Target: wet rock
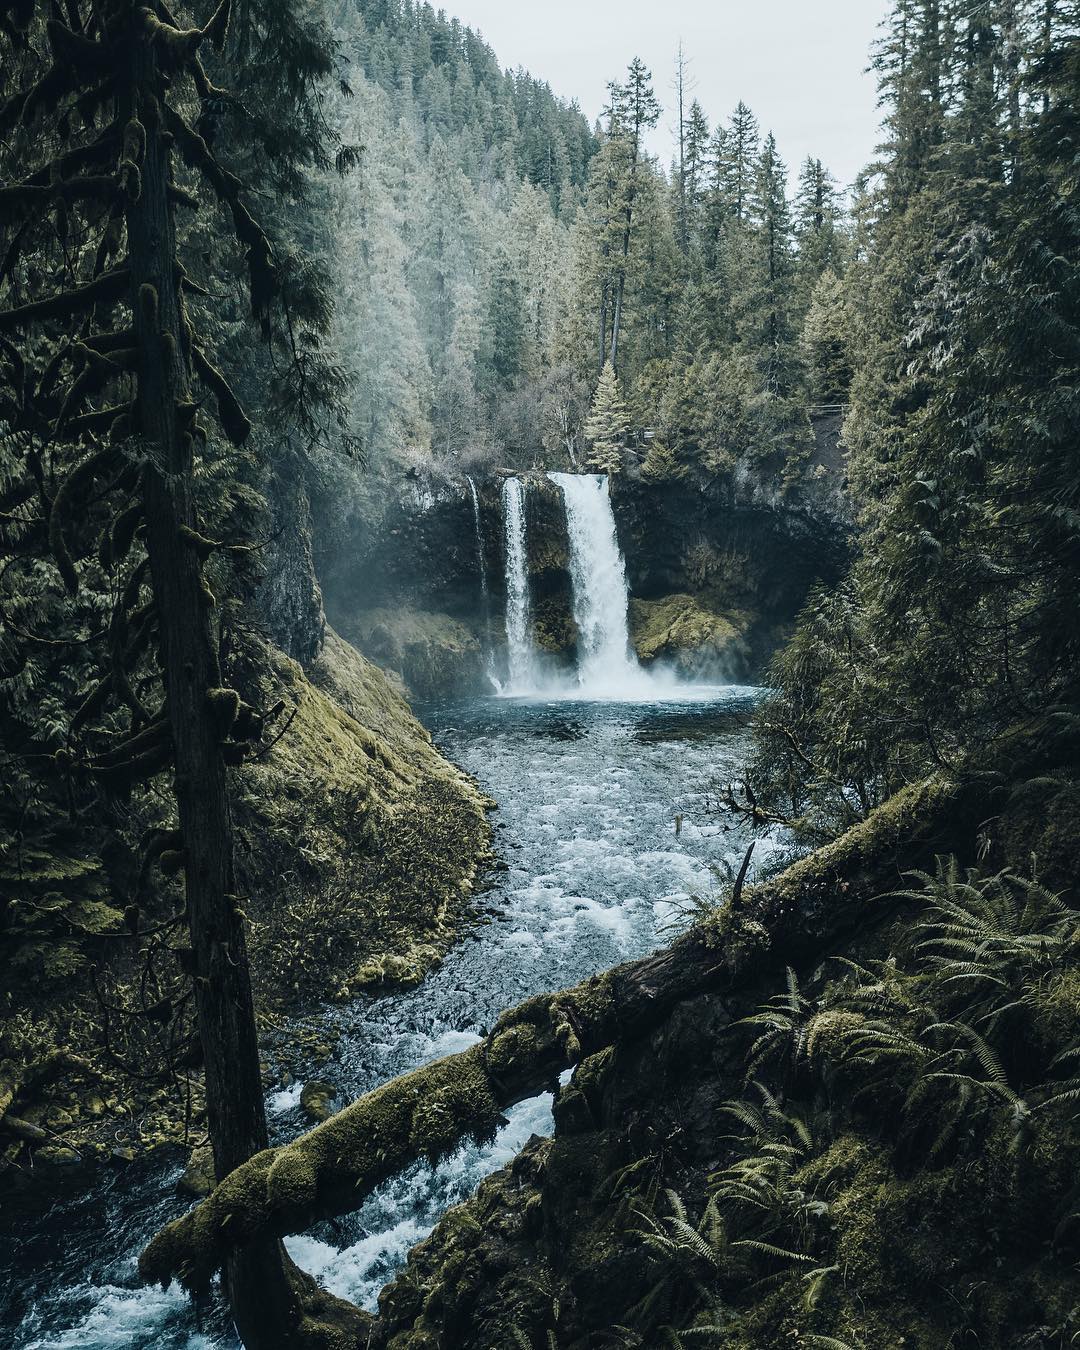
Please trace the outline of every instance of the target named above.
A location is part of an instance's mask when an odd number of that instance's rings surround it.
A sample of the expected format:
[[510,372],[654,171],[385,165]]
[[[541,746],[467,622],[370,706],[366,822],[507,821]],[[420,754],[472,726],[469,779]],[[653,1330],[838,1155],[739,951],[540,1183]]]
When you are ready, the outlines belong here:
[[745,670],[748,652],[741,630],[746,621],[742,615],[728,616],[715,612],[690,594],[676,594],[657,600],[632,599],[629,614],[631,638],[638,656],[644,662],[660,661],[673,667],[681,677],[694,679],[725,678]]
[[300,1104],[303,1111],[314,1121],[321,1122],[329,1118],[333,1113],[333,1101],[336,1095],[336,1090],[334,1086],[322,1080],[313,1080],[304,1085],[301,1093]]
[[81,1155],[72,1148],[56,1145],[44,1145],[36,1150],[34,1154],[35,1165],[54,1167],[68,1167],[80,1164],[82,1160]]
[[197,1199],[203,1198],[210,1193],[215,1184],[215,1175],[212,1151],[209,1145],[202,1145],[192,1151],[186,1169],[177,1183],[177,1191],[182,1195]]

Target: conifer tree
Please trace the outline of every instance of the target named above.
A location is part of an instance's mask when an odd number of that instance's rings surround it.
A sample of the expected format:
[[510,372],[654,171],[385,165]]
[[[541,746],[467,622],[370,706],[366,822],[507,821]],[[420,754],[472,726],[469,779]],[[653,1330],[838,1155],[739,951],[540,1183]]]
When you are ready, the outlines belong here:
[[642,159],[644,133],[656,125],[661,109],[651,85],[651,73],[636,56],[629,66],[625,84],[609,84],[610,101],[608,111],[611,141],[617,149],[614,216],[618,231],[617,248],[613,265],[611,339],[608,358],[613,368],[618,370],[618,351],[630,251],[633,235]]
[[716,190],[719,206],[742,222],[749,214],[758,172],[759,134],[758,123],[750,109],[740,100],[722,137],[718,136],[716,144]]
[[709,124],[700,103],[695,98],[691,104],[685,131],[685,240],[684,253],[699,244],[702,210],[707,188],[709,145]]
[[589,447],[588,464],[597,472],[611,474],[619,473],[629,430],[629,416],[623,398],[619,380],[613,365],[608,361],[599,379],[584,430]]
[[[273,341],[272,308],[287,286],[270,238],[250,211],[244,182],[221,162],[212,145],[217,106],[228,95],[211,84],[203,58],[226,45],[231,14],[226,0],[194,26],[181,25],[167,7],[72,0],[63,13],[28,4],[2,34],[4,259],[0,283],[0,414],[4,422],[5,553],[31,569],[34,586],[72,627],[49,636],[49,645],[101,652],[103,672],[84,695],[67,728],[62,770],[69,781],[121,796],[171,770],[178,829],[151,831],[141,843],[139,872],[124,919],[136,937],[143,928],[142,889],[154,867],[183,875],[183,907],[162,926],[189,935],[183,966],[193,979],[210,1136],[219,1180],[268,1144],[241,898],[236,893],[227,766],[248,757],[261,738],[265,716],[225,683],[215,589],[228,574],[218,562],[245,541],[207,536],[197,506],[197,464],[215,434],[200,412],[211,399],[226,440],[240,447],[252,428],[193,309],[201,288],[184,264],[178,211],[199,212],[209,191],[217,197],[244,254],[252,315]],[[279,1242],[259,1240],[229,1262],[225,1283],[236,1323],[249,1348],[304,1344],[309,1309],[350,1318],[292,1266]],[[88,611],[105,619],[86,632],[72,602],[87,590],[99,595]],[[329,71],[327,55],[303,51],[315,65],[296,76],[299,84]]]
[[812,402],[821,405],[833,405],[846,403],[853,373],[852,317],[843,283],[834,271],[826,270],[815,284],[802,332],[802,348],[807,369],[809,392]]
[[796,290],[796,306],[800,314],[805,314],[813,290],[822,274],[829,269],[838,274],[842,271],[844,246],[841,230],[841,210],[835,181],[819,159],[808,157],[801,170],[798,191],[795,199],[794,234],[798,255]]

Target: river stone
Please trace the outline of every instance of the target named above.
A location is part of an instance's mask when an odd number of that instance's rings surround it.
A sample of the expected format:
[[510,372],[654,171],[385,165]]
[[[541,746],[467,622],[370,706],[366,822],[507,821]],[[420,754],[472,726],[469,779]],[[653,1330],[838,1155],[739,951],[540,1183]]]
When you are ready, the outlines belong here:
[[177,1182],[177,1190],[180,1194],[197,1199],[203,1198],[210,1193],[216,1183],[212,1150],[209,1145],[201,1145],[192,1150],[186,1169]]
[[329,1118],[333,1113],[332,1102],[336,1094],[335,1086],[320,1080],[312,1080],[304,1085],[300,1099],[301,1109],[314,1121],[321,1122]]
[[36,1149],[34,1153],[34,1164],[58,1167],[65,1167],[77,1165],[82,1161],[80,1154],[73,1149],[67,1147],[55,1145],[45,1145]]

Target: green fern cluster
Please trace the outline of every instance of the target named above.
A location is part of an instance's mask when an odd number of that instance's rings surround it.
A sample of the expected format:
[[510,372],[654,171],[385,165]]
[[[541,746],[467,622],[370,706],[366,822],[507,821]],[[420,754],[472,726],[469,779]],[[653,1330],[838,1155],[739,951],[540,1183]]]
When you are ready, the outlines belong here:
[[[676,1191],[662,1188],[659,1167],[635,1175],[629,1232],[647,1254],[651,1280],[616,1332],[624,1345],[813,1345],[846,1349],[900,1343],[930,1347],[967,1334],[992,1347],[1019,1344],[1017,1327],[1043,1326],[1032,1345],[1069,1345],[1080,1311],[1076,1266],[1080,1230],[1074,1178],[1080,1154],[1080,1075],[1080,914],[1033,876],[965,871],[950,857],[932,872],[913,872],[901,893],[915,918],[889,931],[890,955],[829,961],[804,982],[789,968],[783,989],[732,1028],[744,1041],[745,1092],[721,1106],[717,1135],[720,1162],[709,1175],[697,1220]],[[948,1259],[952,1273],[934,1268]]]

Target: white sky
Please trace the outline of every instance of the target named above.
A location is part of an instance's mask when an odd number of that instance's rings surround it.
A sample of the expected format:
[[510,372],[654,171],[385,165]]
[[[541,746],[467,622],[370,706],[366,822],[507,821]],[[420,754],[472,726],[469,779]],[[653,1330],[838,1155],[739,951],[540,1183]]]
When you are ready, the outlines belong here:
[[870,45],[890,5],[886,0],[472,0],[442,0],[465,25],[481,31],[505,69],[522,66],[551,85],[557,95],[577,99],[591,122],[605,105],[607,80],[621,78],[632,56],[639,55],[649,67],[665,111],[652,148],[666,166],[670,159],[673,95],[671,84],[675,51],[681,37],[696,84],[694,91],[712,124],[727,117],[740,98],[752,108],[763,130],[775,132],[780,153],[794,174],[808,154],[821,158],[841,184],[848,185],[871,157],[879,137],[875,82],[866,72]]

